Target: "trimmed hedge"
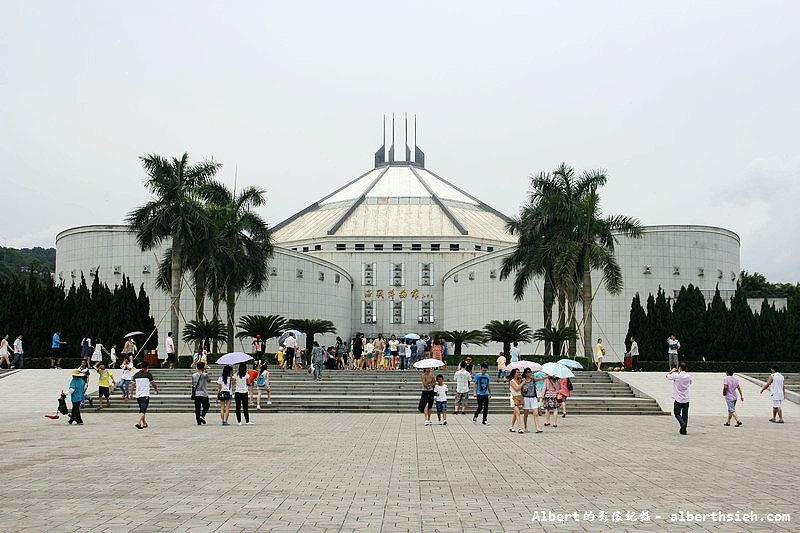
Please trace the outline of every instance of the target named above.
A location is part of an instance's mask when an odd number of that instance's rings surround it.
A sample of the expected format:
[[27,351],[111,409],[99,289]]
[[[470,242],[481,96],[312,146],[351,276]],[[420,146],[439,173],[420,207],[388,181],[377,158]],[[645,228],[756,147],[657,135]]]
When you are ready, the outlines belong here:
[[[776,364],[782,373],[800,373],[800,362],[793,361],[789,362],[740,361],[687,361],[687,371],[692,372],[724,372],[729,368],[738,373],[769,373],[771,364]],[[667,372],[667,360],[660,361],[639,361],[640,367],[645,371],[662,371]]]

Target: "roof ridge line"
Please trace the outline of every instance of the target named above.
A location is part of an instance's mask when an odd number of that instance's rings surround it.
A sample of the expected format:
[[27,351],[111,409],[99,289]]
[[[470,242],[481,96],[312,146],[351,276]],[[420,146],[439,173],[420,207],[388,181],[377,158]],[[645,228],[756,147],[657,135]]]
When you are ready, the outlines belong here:
[[426,172],[430,173],[430,174],[446,184],[451,187],[452,187],[469,198],[477,203],[479,207],[485,208],[504,219],[507,223],[512,219],[507,215],[490,206],[459,187],[451,183],[447,179],[443,178],[429,169],[425,168]]
[[362,193],[339,219],[334,224],[327,232],[327,235],[334,235],[335,233],[352,214],[359,205],[363,202],[367,195],[374,187],[377,183],[388,171],[390,167],[386,166],[380,173]]
[[423,187],[428,191],[434,201],[456,227],[462,235],[469,235],[468,231],[457,218],[441,200],[438,196],[413,167],[408,167],[415,176]]

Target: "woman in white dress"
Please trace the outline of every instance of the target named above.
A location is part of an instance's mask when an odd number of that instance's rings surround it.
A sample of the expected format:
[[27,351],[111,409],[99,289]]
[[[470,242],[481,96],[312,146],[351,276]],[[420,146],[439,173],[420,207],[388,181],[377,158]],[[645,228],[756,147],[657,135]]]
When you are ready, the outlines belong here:
[[9,345],[8,341],[9,335],[5,335],[1,341],[0,339],[0,366],[4,360],[8,368],[12,367],[11,366],[9,355]]
[[98,338],[96,343],[94,347],[94,351],[91,357],[91,360],[93,364],[92,366],[97,366],[98,363],[102,362],[103,354],[103,350],[104,348],[101,342],[101,338]]

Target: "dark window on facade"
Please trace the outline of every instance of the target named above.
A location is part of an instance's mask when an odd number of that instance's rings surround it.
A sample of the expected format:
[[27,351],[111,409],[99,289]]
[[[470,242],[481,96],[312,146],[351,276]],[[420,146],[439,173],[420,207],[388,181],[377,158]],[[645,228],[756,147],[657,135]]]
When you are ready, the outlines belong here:
[[339,244],[336,244],[336,250],[338,251],[342,251],[346,250],[346,244],[341,243],[337,243]]
[[366,246],[362,243],[359,243],[355,244],[355,250],[358,251],[364,251],[365,247]]
[[482,250],[482,246],[480,245],[475,245],[474,249],[476,250],[474,251],[480,251]]
[[452,244],[452,242],[449,246],[450,251],[459,251],[459,244]]
[[323,247],[319,244],[317,244],[313,246],[315,251],[320,251],[322,248]]
[[493,252],[494,248],[490,246],[487,246],[486,250],[488,251],[486,252]]
[[383,249],[383,244],[374,244],[374,250],[377,251],[382,251]]
[[307,246],[303,247],[302,250],[303,252],[307,252],[309,251],[309,247]]
[[421,251],[421,244],[417,243],[416,244],[412,243],[411,247],[412,251]]
[[400,243],[394,243],[393,246],[393,250],[396,251],[402,251],[403,249],[403,245]]
[[440,249],[440,244],[431,244],[430,246],[430,250],[433,251],[439,251]]

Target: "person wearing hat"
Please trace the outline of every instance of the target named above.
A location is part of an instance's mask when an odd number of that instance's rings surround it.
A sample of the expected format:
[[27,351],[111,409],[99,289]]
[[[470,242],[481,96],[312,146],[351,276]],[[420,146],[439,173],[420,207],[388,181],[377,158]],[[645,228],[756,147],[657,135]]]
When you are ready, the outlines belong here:
[[252,344],[254,351],[254,359],[260,363],[262,360],[265,352],[264,343],[261,338],[261,334],[257,334]]
[[81,402],[84,401],[86,385],[85,374],[81,369],[75,369],[71,374],[71,379],[68,392],[72,403],[72,410],[67,423],[71,424],[75,422],[79,425],[83,425],[80,409]]

